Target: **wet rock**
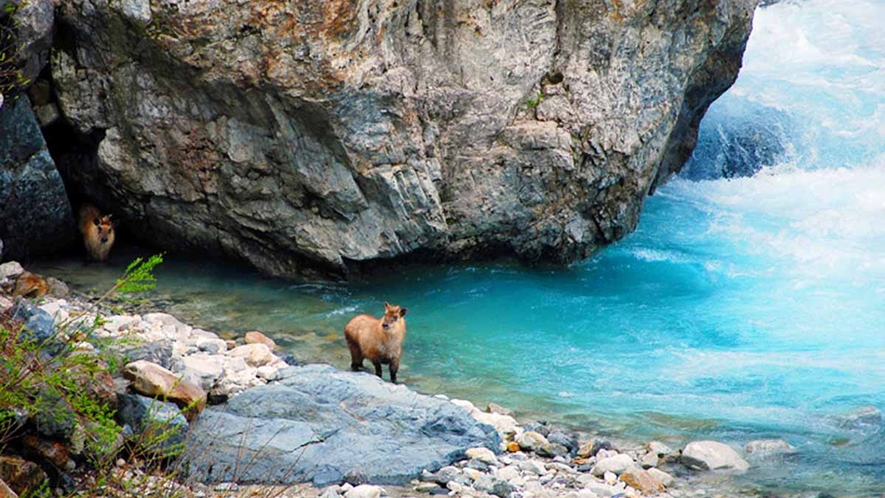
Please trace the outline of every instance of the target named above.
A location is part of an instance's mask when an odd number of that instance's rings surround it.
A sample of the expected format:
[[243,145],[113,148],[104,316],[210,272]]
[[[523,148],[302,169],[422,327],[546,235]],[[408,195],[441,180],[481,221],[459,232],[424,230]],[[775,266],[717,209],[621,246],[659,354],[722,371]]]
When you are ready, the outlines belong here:
[[761,439],[748,442],[745,448],[745,453],[757,456],[778,453],[785,453],[794,451],[796,449],[786,441],[782,439]]
[[121,424],[127,424],[132,427],[134,434],[133,440],[140,445],[140,449],[149,452],[154,455],[167,457],[176,455],[183,451],[189,428],[188,423],[177,406],[174,404],[134,394],[120,394],[119,399],[119,409],[117,413],[117,417]]
[[646,471],[635,466],[627,469],[617,478],[627,485],[645,494],[653,494],[665,491],[665,486],[658,478]]
[[607,441],[598,440],[586,443],[580,446],[577,452],[577,456],[584,458],[588,458],[596,455],[601,450],[612,450],[613,446]]
[[690,443],[683,449],[681,457],[682,463],[688,467],[700,470],[727,470],[744,471],[748,469],[750,465],[732,448],[725,444],[714,441],[696,441]]
[[656,454],[659,458],[674,452],[670,447],[663,443],[656,441],[651,441],[646,446],[647,451]]
[[656,468],[652,468],[647,470],[648,474],[655,478],[659,481],[666,487],[671,487],[675,482],[675,478],[668,473]]
[[877,408],[873,406],[863,406],[832,417],[836,422],[839,427],[851,430],[857,430],[865,432],[871,432],[879,430],[883,424],[883,419],[882,412]]
[[130,387],[141,394],[151,397],[162,397],[175,403],[192,416],[201,412],[205,405],[207,397],[205,392],[197,385],[189,381],[182,379],[159,365],[144,360],[140,360],[126,365],[123,370],[124,377],[131,382]]
[[658,455],[654,452],[648,451],[640,457],[640,462],[643,468],[656,467],[659,463],[659,459]]
[[568,434],[561,431],[555,431],[548,434],[547,438],[550,443],[561,445],[567,449],[567,452],[573,455],[577,454],[577,450],[579,449],[579,445],[577,437],[573,434]]
[[[402,256],[421,250],[433,256],[515,255],[528,261],[573,261],[629,233],[636,225],[644,196],[685,163],[697,139],[697,126],[708,105],[734,82],[750,29],[754,0],[720,0],[692,5],[688,16],[681,1],[666,0],[656,8],[626,8],[618,2],[519,2],[490,14],[486,2],[386,2],[371,13],[341,0],[298,1],[292,19],[312,19],[281,30],[274,1],[262,0],[247,9],[236,2],[195,2],[175,15],[155,15],[146,0],[119,2],[59,2],[58,24],[67,49],[53,52],[53,80],[65,121],[83,135],[104,129],[90,168],[71,168],[73,180],[121,210],[133,232],[168,247],[232,255],[274,275],[294,275],[308,267],[344,274],[351,263]],[[192,68],[209,77],[182,77]]]
[[515,413],[511,410],[495,403],[489,403],[487,406],[487,412],[489,413],[507,416],[511,417],[515,417]]
[[236,347],[232,350],[228,351],[226,355],[236,358],[242,358],[246,360],[247,364],[253,367],[259,367],[267,364],[271,362],[275,359],[269,348],[264,343],[255,343]]
[[[50,155],[26,97],[20,96],[9,99],[0,109],[0,143],[0,235],[5,245],[6,257],[18,259],[41,256],[64,250],[73,244],[75,223],[63,182]],[[48,3],[51,14],[51,0],[28,1],[41,11]]]
[[597,476],[601,476],[608,472],[612,472],[618,475],[636,464],[629,455],[623,454],[619,454],[598,461],[591,471],[592,475]]
[[540,421],[531,423],[525,426],[525,432],[535,432],[545,437],[549,434],[551,429],[546,421]]
[[47,481],[47,476],[40,467],[36,464],[18,457],[10,456],[0,456],[0,479],[8,485],[17,495],[22,495],[38,491],[39,487]]
[[[319,486],[340,482],[343,476],[354,469],[364,472],[371,482],[401,484],[421,474],[423,469],[438,469],[448,465],[474,447],[498,448],[500,437],[492,427],[479,423],[460,408],[447,401],[415,393],[404,386],[387,383],[371,375],[339,371],[324,364],[288,368],[276,383],[254,387],[229,400],[224,406],[206,409],[194,424],[183,468],[194,478],[208,482],[230,479],[236,462],[246,458],[253,464],[238,474],[241,483],[271,481],[288,484],[297,480],[309,481]],[[202,454],[212,454],[212,463],[203,458]]]
[[245,344],[263,344],[271,351],[275,350],[276,345],[274,341],[266,336],[260,332],[256,331],[249,331],[244,336],[244,340]]

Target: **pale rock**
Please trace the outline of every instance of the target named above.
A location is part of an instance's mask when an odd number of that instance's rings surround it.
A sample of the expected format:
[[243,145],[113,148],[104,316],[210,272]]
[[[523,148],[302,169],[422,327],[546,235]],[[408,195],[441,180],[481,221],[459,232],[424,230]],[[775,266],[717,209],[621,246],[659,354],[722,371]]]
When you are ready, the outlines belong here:
[[712,441],[696,441],[688,444],[682,451],[681,460],[683,464],[689,467],[701,470],[723,470],[746,471],[750,466],[734,449],[727,445],[720,442]]
[[517,436],[516,441],[523,450],[528,450],[535,451],[550,444],[546,438],[540,433],[533,431],[527,431]]
[[591,474],[595,476],[601,476],[608,472],[612,472],[616,474],[620,474],[625,470],[635,464],[632,458],[625,454],[620,454],[612,456],[601,459],[600,458],[591,470]]
[[181,357],[181,362],[183,366],[182,376],[188,380],[198,385],[206,391],[211,390],[217,381],[223,377],[224,373],[224,357],[220,355],[212,355],[204,353],[200,353],[192,355]]
[[651,441],[646,446],[647,451],[654,453],[660,457],[666,455],[673,453],[673,451],[670,447],[663,443],[656,441]]
[[23,267],[18,262],[14,261],[10,261],[5,263],[0,264],[0,283],[2,283],[8,279],[13,280],[19,277],[25,271]]
[[518,466],[520,470],[531,473],[537,475],[546,475],[549,471],[545,468],[543,464],[537,461],[533,460],[528,460],[519,463]]
[[382,494],[382,488],[378,486],[364,484],[355,487],[347,491],[344,496],[346,498],[379,498]]
[[495,403],[488,403],[486,412],[511,417],[515,417],[515,413],[511,410]]
[[577,478],[577,482],[585,489],[590,491],[601,497],[608,497],[619,493],[621,489],[614,486],[610,486],[598,480],[591,475],[583,474]]
[[257,331],[249,331],[244,336],[244,344],[263,344],[268,347],[268,349],[272,351],[275,349],[276,345],[274,341],[266,336],[262,333]]
[[494,453],[487,448],[481,447],[476,448],[471,448],[466,451],[467,458],[476,460],[480,461],[489,465],[498,465],[498,460]]
[[267,381],[275,380],[278,370],[278,369],[271,365],[265,365],[257,368],[257,375],[261,378]]
[[641,465],[645,468],[655,467],[658,465],[659,459],[658,455],[654,451],[649,451],[640,457],[640,461]]
[[640,468],[634,466],[627,469],[619,476],[619,480],[627,486],[645,494],[654,494],[664,491],[665,487],[661,481],[648,472]]
[[236,358],[244,358],[249,365],[253,367],[259,367],[267,364],[273,361],[274,357],[269,348],[265,344],[256,343],[239,346],[227,352],[228,356]]
[[675,482],[675,478],[668,473],[656,468],[652,468],[646,471],[652,476],[657,479],[666,487],[671,487]]
[[105,321],[101,327],[113,334],[117,334],[128,329],[133,325],[141,321],[141,320],[138,316],[120,315],[115,315],[106,317]]
[[38,307],[49,314],[55,324],[60,324],[66,322],[70,317],[69,313],[65,310],[64,310],[59,302],[48,302]]
[[497,470],[495,474],[498,478],[508,481],[508,482],[519,477],[520,475],[518,467],[514,466],[508,466]]
[[462,469],[462,473],[474,481],[480,477],[480,476],[484,474],[478,470],[472,468],[466,467]]
[[123,370],[123,374],[134,390],[146,396],[153,397],[164,397],[175,403],[182,408],[188,408],[186,414],[191,416],[202,411],[207,399],[206,394],[199,386],[187,380],[181,378],[159,365],[143,360],[139,360],[126,365]]
[[612,485],[612,486],[617,482],[618,478],[618,476],[614,473],[610,471],[608,471],[603,474],[603,481],[605,484]]

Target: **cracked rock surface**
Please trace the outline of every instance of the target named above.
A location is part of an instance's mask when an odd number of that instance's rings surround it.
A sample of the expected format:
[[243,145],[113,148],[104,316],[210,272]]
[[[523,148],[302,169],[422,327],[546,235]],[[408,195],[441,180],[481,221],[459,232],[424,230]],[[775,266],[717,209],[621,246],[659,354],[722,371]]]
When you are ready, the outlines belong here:
[[68,172],[88,196],[117,209],[135,234],[173,249],[212,251],[245,260],[267,273],[292,277],[308,268],[344,274],[358,262],[420,253],[425,256],[463,258],[510,254],[529,261],[569,262],[624,236],[636,226],[644,197],[682,165],[695,145],[698,124],[708,105],[734,82],[750,29],[755,0],[660,0],[652,2],[592,2],[540,0],[313,0],[293,2],[274,0],[69,0],[60,4],[52,76],[63,119],[90,143],[91,154],[79,152]]
[[358,474],[376,484],[404,484],[426,469],[435,470],[462,458],[468,449],[480,446],[497,450],[501,440],[495,429],[474,419],[462,408],[446,400],[415,393],[404,386],[391,384],[372,375],[343,372],[327,365],[310,365],[282,370],[275,383],[248,389],[223,405],[206,409],[193,427],[189,437],[184,466],[189,475],[203,482],[235,481],[242,483],[271,482],[282,484],[308,481],[318,486],[334,484]]

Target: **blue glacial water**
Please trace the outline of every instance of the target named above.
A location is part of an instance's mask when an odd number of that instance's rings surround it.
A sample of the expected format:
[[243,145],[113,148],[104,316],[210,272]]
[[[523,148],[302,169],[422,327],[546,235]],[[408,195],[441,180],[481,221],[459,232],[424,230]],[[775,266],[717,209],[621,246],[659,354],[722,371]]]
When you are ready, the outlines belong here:
[[[783,437],[799,449],[787,461],[759,465],[743,478],[749,485],[771,489],[831,491],[835,494],[877,496],[885,491],[885,432],[879,423],[847,424],[839,414],[866,406],[885,408],[885,2],[869,0],[809,0],[782,2],[758,11],[742,72],[735,86],[713,106],[703,122],[699,148],[684,172],[647,201],[637,232],[589,260],[562,271],[534,270],[505,265],[416,268],[358,285],[292,284],[204,265],[171,261],[160,273],[159,293],[170,300],[172,312],[217,331],[263,330],[301,359],[328,361],[346,369],[348,359],[340,331],[356,312],[380,313],[385,299],[408,307],[409,330],[401,379],[427,393],[441,392],[482,402],[495,401],[530,417],[545,418],[604,433],[678,441],[707,436],[740,445],[759,437]],[[78,269],[67,276],[82,287],[102,284],[102,276]],[[55,274],[72,267],[56,264]]]

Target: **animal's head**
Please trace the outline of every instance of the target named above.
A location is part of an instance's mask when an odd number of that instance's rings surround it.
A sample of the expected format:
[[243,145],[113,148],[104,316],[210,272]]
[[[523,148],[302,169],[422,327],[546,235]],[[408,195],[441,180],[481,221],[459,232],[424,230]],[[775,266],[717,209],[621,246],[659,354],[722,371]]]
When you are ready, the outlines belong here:
[[382,328],[385,330],[389,330],[396,326],[405,323],[403,318],[406,314],[408,308],[401,307],[397,305],[391,305],[387,302],[385,302],[385,313],[382,319]]
[[108,243],[110,237],[112,237],[114,229],[110,214],[105,216],[93,218],[93,223],[96,228],[97,234],[99,239],[102,244]]

